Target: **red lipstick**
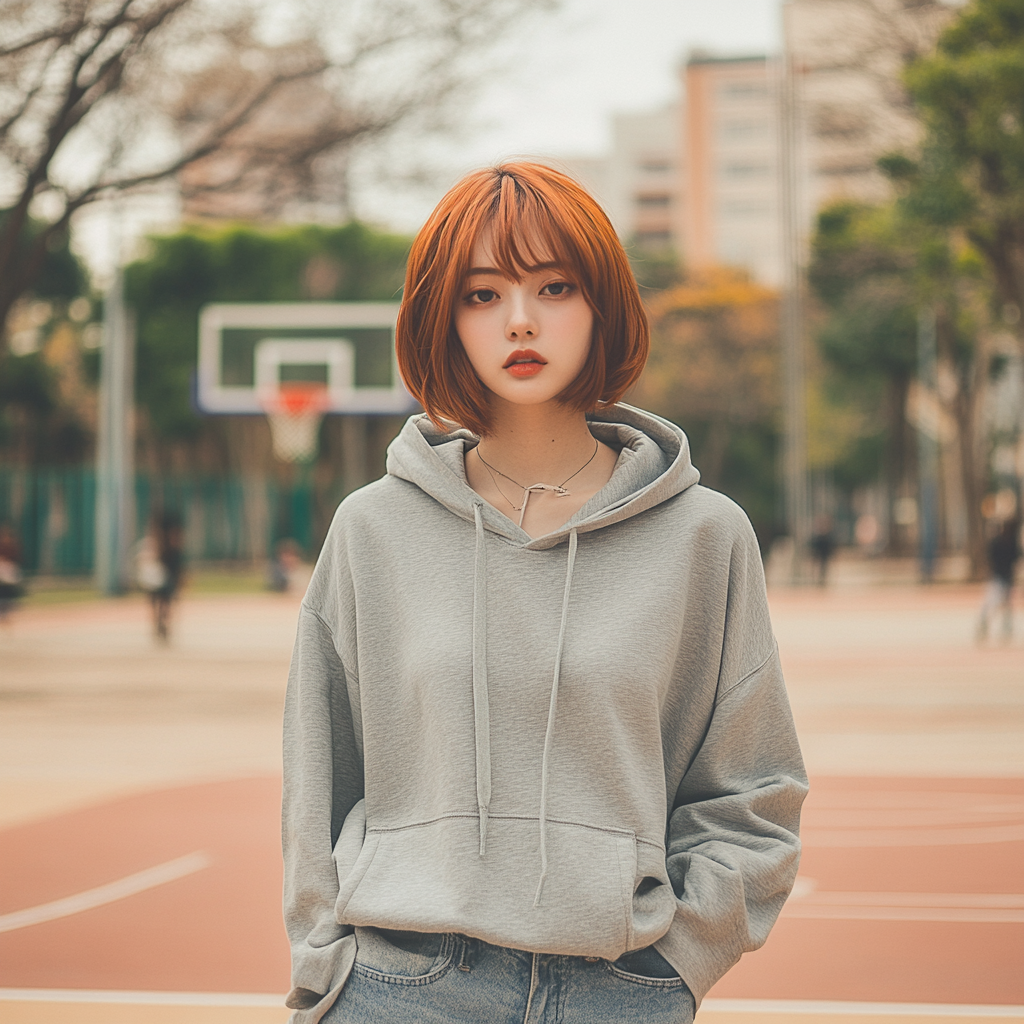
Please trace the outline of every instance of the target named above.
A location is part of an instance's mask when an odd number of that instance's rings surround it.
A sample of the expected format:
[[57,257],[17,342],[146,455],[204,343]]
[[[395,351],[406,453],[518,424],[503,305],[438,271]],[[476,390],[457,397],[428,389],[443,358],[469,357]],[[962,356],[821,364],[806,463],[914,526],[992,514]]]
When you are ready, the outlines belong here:
[[522,349],[511,352],[502,366],[516,377],[528,377],[537,374],[547,362],[539,354],[530,349]]

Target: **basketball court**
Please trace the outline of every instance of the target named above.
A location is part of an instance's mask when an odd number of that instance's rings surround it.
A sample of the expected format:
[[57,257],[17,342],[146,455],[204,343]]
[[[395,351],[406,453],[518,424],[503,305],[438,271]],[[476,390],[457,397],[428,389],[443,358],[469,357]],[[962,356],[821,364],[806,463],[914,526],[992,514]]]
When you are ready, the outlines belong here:
[[[187,596],[178,608],[170,647],[153,646],[145,603],[135,597],[24,610],[0,637],[0,699],[0,879],[0,1024],[121,1024],[284,1023],[289,960],[280,913],[280,718],[299,595]],[[748,956],[715,987],[698,1014],[708,1024],[798,1020],[806,1022],[1024,1020],[1024,645],[978,650],[970,642],[978,588],[837,588],[831,591],[774,591],[773,614],[812,783],[804,824],[805,853],[796,889],[765,949]],[[314,460],[322,416],[405,412],[410,404],[393,359],[394,304],[209,305],[201,314],[197,405],[210,415],[268,415],[277,458],[307,466]]]
[[[169,649],[151,645],[147,607],[136,597],[25,610],[0,637],[4,715],[0,724],[0,1023],[128,1024],[284,1023],[289,961],[280,920],[279,723],[297,594],[184,598]],[[805,819],[805,851],[798,885],[765,949],[748,956],[714,988],[697,1018],[707,1024],[770,1022],[1024,1020],[1024,696],[1021,685],[1024,644],[977,650],[970,641],[977,588],[898,589],[773,592],[773,613],[813,784]]]

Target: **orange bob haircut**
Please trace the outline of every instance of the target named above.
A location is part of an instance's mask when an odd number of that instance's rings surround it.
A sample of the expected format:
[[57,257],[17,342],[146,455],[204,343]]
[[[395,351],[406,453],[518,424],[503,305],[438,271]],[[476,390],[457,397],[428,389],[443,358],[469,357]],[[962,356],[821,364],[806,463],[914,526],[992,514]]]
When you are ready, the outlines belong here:
[[496,267],[511,280],[520,281],[524,273],[543,263],[554,262],[579,289],[593,312],[594,326],[589,360],[578,378],[557,397],[561,403],[587,413],[620,400],[641,375],[649,349],[649,325],[627,257],[608,218],[594,199],[570,177],[541,164],[514,162],[470,173],[454,186],[441,201],[416,238],[410,253],[396,335],[398,363],[406,385],[436,424],[448,419],[483,437],[490,426],[489,393],[473,369],[454,328],[455,309],[463,294],[473,246],[483,229],[491,227]]

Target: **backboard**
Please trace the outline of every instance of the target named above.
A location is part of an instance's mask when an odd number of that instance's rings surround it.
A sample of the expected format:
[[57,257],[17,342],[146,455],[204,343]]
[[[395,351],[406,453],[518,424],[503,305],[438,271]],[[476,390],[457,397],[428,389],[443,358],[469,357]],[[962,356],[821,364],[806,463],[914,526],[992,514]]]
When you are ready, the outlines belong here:
[[417,407],[400,380],[394,348],[394,329],[399,307],[397,303],[293,303],[230,304],[222,303],[206,305],[200,312],[197,402],[202,412],[213,414],[260,414],[266,410],[267,394],[288,383],[319,383],[326,387],[325,411],[331,413],[369,414],[406,413]]

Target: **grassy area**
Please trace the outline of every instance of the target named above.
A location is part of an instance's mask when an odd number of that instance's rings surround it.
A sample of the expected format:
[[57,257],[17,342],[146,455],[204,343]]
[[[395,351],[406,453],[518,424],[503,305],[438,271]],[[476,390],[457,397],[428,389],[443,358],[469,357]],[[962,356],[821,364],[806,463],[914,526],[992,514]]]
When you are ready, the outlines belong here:
[[197,567],[187,575],[185,585],[188,592],[197,594],[242,593],[257,593],[266,591],[266,576],[264,571],[247,566],[240,568],[217,566]]
[[[259,593],[266,591],[264,572],[247,565],[239,567],[201,564],[189,568],[185,581],[184,593],[201,595]],[[57,577],[39,576],[27,580],[27,594],[22,603],[26,607],[40,607],[59,604],[98,600],[102,596],[89,577]]]
[[27,581],[27,593],[20,605],[27,607],[39,607],[67,603],[74,603],[99,599],[100,594],[86,578],[34,578]]

